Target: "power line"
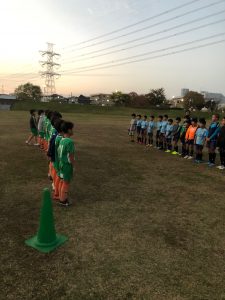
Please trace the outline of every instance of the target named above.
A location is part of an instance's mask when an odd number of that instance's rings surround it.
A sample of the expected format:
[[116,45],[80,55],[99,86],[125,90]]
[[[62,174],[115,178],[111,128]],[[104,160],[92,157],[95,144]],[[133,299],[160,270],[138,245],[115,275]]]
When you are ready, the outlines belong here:
[[186,3],[175,7],[175,8],[167,10],[163,12],[153,16],[134,23],[112,31],[95,37],[82,42],[76,43],[69,46],[62,48],[64,49],[76,46],[90,42],[107,36],[133,27],[146,22],[157,18],[169,13],[185,7],[203,0],[193,0]]
[[181,53],[187,52],[192,50],[199,49],[213,45],[219,44],[225,42],[225,39],[224,39],[222,40],[221,40],[205,44],[193,47],[180,50],[159,55],[145,58],[131,61],[126,62],[117,64],[100,67],[94,68],[88,70],[78,71],[70,73],[71,74],[78,74],[84,72],[89,72],[95,70],[105,69],[115,67],[129,64],[134,63],[151,60],[158,58],[164,57]]
[[[181,35],[195,31],[212,25],[218,24],[225,21],[225,19],[222,19],[217,21],[205,24],[183,31],[172,34],[155,39],[143,43],[139,43],[139,44],[124,48],[115,50],[95,56],[92,58],[105,56],[110,54],[119,52],[132,49],[135,48],[145,45],[168,39],[173,37]],[[77,61],[76,59],[75,61],[71,61],[73,62]],[[181,27],[180,25],[179,27]]]
[[[166,23],[180,18],[186,16],[190,14],[195,13],[204,9],[212,7],[219,4],[224,3],[224,0],[220,0],[220,1],[215,2],[204,6],[184,13],[167,19],[156,23],[151,25],[146,26],[135,30],[118,36],[105,40],[94,43],[93,44],[84,46],[77,49],[75,50],[77,51],[88,48],[92,47],[109,42],[110,41],[131,35],[136,33],[141,32],[150,28],[152,29],[152,28]],[[74,50],[71,50],[67,52],[74,52]]]
[[[146,39],[146,38],[151,37],[174,30],[175,29],[183,27],[187,25],[190,25],[190,21],[174,26],[168,28],[157,32],[146,35],[145,36],[134,39],[108,47],[86,53],[82,55],[74,56],[78,58],[81,57],[85,59],[87,55],[88,57],[92,54],[98,53],[125,45],[129,44],[133,44],[135,42]],[[148,44],[148,42],[144,42],[144,43],[139,44],[120,49],[114,50],[109,52],[103,53],[89,57],[92,59],[101,56],[101,57],[107,55],[134,48],[136,47]],[[191,21],[192,24],[209,18],[217,15],[224,14],[225,10],[224,10],[202,17],[203,18],[198,18]],[[82,58],[70,61],[71,64],[71,62],[75,62],[81,60],[81,59]],[[164,39],[163,37],[158,40],[160,40]],[[201,27],[206,25],[202,25],[201,24],[200,29]]]
[[[151,54],[155,53],[162,52],[176,48],[185,46],[191,44],[195,43],[200,42],[214,38],[224,35],[225,35],[225,32],[221,33],[213,35],[200,39],[194,40],[192,41],[179,44],[165,48],[158,49],[153,51],[143,53],[124,58],[106,62],[94,65],[79,68],[76,70],[83,70],[93,68],[100,66],[107,65],[111,63],[115,63],[117,62],[129,60],[135,58],[142,57]],[[74,71],[72,70],[66,70],[68,71],[63,71],[65,72]]]

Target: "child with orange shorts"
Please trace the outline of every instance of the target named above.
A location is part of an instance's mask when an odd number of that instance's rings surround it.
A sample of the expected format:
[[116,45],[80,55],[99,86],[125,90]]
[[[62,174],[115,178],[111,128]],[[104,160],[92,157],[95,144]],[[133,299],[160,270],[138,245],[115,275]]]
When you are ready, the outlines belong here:
[[60,142],[58,147],[59,167],[60,182],[59,187],[59,197],[60,199],[59,204],[62,206],[68,206],[72,203],[70,203],[68,198],[69,186],[73,177],[73,171],[75,163],[75,148],[74,141],[70,138],[73,134],[73,130],[74,124],[70,122],[64,122],[61,127],[62,133],[63,133],[63,137]]

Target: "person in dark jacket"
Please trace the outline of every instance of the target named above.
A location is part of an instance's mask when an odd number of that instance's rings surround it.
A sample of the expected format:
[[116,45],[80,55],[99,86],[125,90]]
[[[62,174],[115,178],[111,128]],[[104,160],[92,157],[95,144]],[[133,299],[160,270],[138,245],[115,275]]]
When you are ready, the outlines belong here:
[[208,132],[208,136],[206,140],[207,142],[208,151],[209,155],[209,160],[208,165],[211,167],[215,166],[216,154],[215,150],[216,150],[218,136],[220,129],[219,119],[219,115],[218,114],[214,114],[212,117],[212,122],[209,127]]
[[34,139],[35,141],[34,145],[37,146],[39,146],[37,139],[38,135],[37,122],[35,112],[36,114],[36,110],[32,109],[30,111],[30,129],[31,133],[27,141],[26,140],[26,144],[30,145],[32,140]]
[[221,125],[220,130],[218,136],[217,143],[218,149],[219,147],[220,157],[221,165],[217,167],[218,169],[223,170],[225,169],[225,118],[224,116],[221,122]]

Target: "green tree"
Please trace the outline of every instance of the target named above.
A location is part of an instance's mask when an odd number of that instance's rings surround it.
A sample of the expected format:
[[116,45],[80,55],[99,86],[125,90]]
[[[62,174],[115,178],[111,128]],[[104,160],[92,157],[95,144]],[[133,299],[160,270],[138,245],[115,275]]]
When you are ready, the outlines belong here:
[[15,90],[15,94],[18,100],[27,100],[36,101],[40,101],[42,96],[42,92],[40,86],[36,85],[32,85],[34,84],[28,82],[28,83],[21,85],[18,86]]
[[119,91],[112,93],[111,98],[111,99],[115,104],[116,105],[121,105],[128,106],[130,105],[130,101],[131,99],[129,94],[124,94],[120,91]]
[[152,89],[151,88],[150,93],[146,94],[146,98],[147,98],[150,105],[155,105],[153,106],[160,105],[166,102],[166,99],[165,92],[164,88],[160,88],[158,89]]
[[204,107],[205,103],[204,96],[201,94],[197,92],[191,91],[190,90],[184,98],[183,97],[184,101],[184,108],[187,109],[195,109],[200,110]]

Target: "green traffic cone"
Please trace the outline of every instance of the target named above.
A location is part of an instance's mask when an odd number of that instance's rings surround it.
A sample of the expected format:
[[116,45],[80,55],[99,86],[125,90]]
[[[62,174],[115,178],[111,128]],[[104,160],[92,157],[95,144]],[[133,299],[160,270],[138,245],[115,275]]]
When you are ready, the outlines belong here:
[[25,241],[25,244],[36,249],[41,252],[46,253],[53,251],[55,249],[65,242],[68,238],[65,236],[56,234],[55,230],[52,205],[51,197],[49,189],[45,188],[43,192],[43,199],[40,217],[40,222],[38,232],[35,236]]

